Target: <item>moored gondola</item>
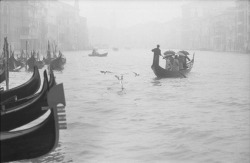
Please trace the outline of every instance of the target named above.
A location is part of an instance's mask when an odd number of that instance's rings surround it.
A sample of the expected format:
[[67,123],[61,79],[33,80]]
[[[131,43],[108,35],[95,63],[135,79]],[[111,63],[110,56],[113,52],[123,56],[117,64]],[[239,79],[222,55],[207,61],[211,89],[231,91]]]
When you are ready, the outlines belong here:
[[155,75],[159,78],[171,78],[186,77],[186,76],[192,69],[194,62],[194,54],[193,57],[191,61],[187,63],[187,68],[179,70],[180,71],[170,71],[163,68],[158,64],[153,64],[151,67]]
[[[3,107],[4,105],[5,110],[7,110],[12,107],[17,106],[26,102],[29,100],[30,100],[36,97],[40,94],[41,94],[42,90],[41,91],[35,94],[19,99],[16,98],[16,96],[14,96],[11,98],[7,100],[0,103]],[[50,89],[55,85],[56,85],[55,77],[53,72],[54,71],[50,70],[49,86],[48,90]],[[10,103],[12,104],[9,104]]]
[[27,71],[28,70],[29,71],[33,71],[35,65],[36,66],[38,67],[38,69],[42,69],[44,67],[45,63],[42,61],[37,60],[34,56],[33,56],[29,58],[26,63],[28,67]]
[[31,95],[37,92],[40,87],[41,81],[39,72],[37,67],[35,65],[33,74],[32,76],[28,81],[23,84],[16,87],[12,88],[11,89],[0,92],[1,102],[2,102],[14,96],[16,96],[19,100],[19,98],[23,98]]
[[44,71],[44,78],[43,87],[40,93],[37,95],[30,98],[24,98],[11,103],[1,104],[1,131],[8,131],[17,128],[30,122],[34,120],[45,113],[45,111],[40,109],[43,106],[47,106],[47,93],[49,89],[49,85],[46,71]]
[[24,66],[22,62],[16,60],[14,56],[14,54],[12,55],[11,56],[8,60],[8,67],[9,71],[13,72],[17,72],[21,70]]
[[54,70],[61,71],[64,69],[64,65],[66,62],[66,58],[65,58],[61,56],[57,57],[56,59],[54,59],[51,61],[49,67],[50,65],[50,69]]
[[[15,131],[7,132],[0,132],[1,154],[1,162],[5,162],[22,160],[27,159],[32,159],[43,156],[55,149],[58,144],[60,124],[59,121],[63,121],[67,119],[64,119],[59,118],[59,116],[66,116],[64,115],[58,115],[57,104],[61,103],[65,106],[66,105],[64,95],[63,88],[63,84],[58,85],[54,86],[48,96],[49,112],[50,112],[48,117],[40,123],[34,126],[27,129],[23,129]],[[59,99],[55,93],[59,91],[61,95]]]

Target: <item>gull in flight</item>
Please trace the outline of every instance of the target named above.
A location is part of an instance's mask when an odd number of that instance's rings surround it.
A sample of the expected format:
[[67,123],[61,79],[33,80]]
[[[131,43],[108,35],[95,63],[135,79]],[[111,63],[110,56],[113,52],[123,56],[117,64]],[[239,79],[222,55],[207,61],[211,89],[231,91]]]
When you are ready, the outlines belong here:
[[99,71],[104,74],[109,73],[113,73],[109,71]]
[[132,72],[135,74],[135,78],[137,76],[139,76],[139,74],[135,72]]
[[120,77],[117,75],[114,76],[119,80],[122,87],[122,89],[124,89],[123,84],[123,75],[120,76]]

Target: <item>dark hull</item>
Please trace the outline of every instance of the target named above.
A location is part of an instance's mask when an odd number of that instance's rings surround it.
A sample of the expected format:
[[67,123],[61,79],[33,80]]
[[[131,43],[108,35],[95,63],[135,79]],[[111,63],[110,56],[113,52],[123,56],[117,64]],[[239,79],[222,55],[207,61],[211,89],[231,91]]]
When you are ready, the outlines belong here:
[[64,69],[64,64],[66,63],[66,59],[61,57],[59,57],[55,59],[50,62],[50,69],[54,70],[61,71]]
[[21,61],[17,61],[14,57],[15,56],[11,56],[8,61],[8,66],[9,64],[8,69],[8,70],[12,72],[17,72],[21,70],[24,66],[22,62]]
[[0,70],[1,71],[0,74],[0,82],[1,84],[4,80],[5,82],[5,71],[4,70]]
[[[42,91],[41,91],[38,93],[34,94],[30,96],[28,96],[24,98],[19,99],[11,98],[10,100],[2,102],[1,103],[2,106],[0,107],[2,108],[3,105],[6,111],[7,110],[13,108],[11,107],[15,107],[17,106],[25,103],[26,102],[35,98],[40,95]],[[49,89],[56,85],[55,77],[53,72],[51,69],[50,74],[49,82],[49,86],[48,90]]]
[[157,64],[153,64],[151,67],[155,75],[159,78],[173,78],[186,77],[186,76],[192,69],[194,61],[194,57],[192,60],[192,61],[187,64],[188,67],[189,68],[178,71],[169,71],[163,68]]
[[89,54],[89,56],[94,57],[105,57],[109,54],[108,53],[104,53],[102,54]]
[[36,119],[45,113],[46,111],[41,109],[41,107],[46,106],[48,106],[47,101],[47,94],[49,85],[46,70],[44,73],[44,81],[42,91],[37,95],[30,98],[25,98],[16,102],[9,103],[4,106],[5,107],[4,111],[1,107],[1,132],[4,131],[8,131],[22,126]]
[[33,71],[34,67],[36,66],[39,68],[37,69],[42,69],[44,67],[45,63],[42,61],[37,61],[33,58],[29,58],[26,63],[28,66],[28,71]]
[[66,121],[62,114],[58,115],[58,112],[62,113],[65,110],[58,110],[57,105],[61,104],[66,107],[66,103],[64,93],[63,84],[60,84],[53,87],[49,92],[47,98],[48,103],[50,112],[48,117],[42,122],[33,127],[16,131],[8,132],[0,132],[1,156],[1,162],[17,161],[27,159],[33,159],[47,154],[53,150],[58,145],[59,135],[59,129],[66,129],[66,123],[59,123],[59,121]]
[[1,98],[1,102],[2,102],[14,96],[17,96],[18,100],[19,98],[23,98],[31,95],[35,93],[39,89],[41,82],[39,71],[38,71],[37,67],[34,67],[34,72],[32,77],[25,83],[17,87],[11,88],[13,89],[6,90],[0,93]]
[[51,151],[57,146],[59,137],[57,114],[57,113],[53,111],[56,109],[51,109],[51,112],[49,116],[41,123],[31,128],[19,131],[9,132],[2,132],[1,135],[1,162],[5,162],[21,160],[26,159],[31,159],[39,157],[49,153]]

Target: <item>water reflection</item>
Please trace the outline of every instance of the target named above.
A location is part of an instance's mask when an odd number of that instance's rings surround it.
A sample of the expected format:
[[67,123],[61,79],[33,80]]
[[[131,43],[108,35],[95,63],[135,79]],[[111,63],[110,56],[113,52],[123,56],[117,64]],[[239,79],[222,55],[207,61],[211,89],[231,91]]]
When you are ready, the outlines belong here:
[[150,82],[154,85],[152,86],[162,86],[161,81],[160,83],[160,78],[157,78],[157,77],[153,79],[154,80]]

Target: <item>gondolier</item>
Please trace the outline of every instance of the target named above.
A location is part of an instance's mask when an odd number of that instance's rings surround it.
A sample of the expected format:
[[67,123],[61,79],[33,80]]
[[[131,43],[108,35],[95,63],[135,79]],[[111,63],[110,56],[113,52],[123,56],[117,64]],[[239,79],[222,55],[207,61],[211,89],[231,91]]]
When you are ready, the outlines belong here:
[[154,52],[153,65],[159,65],[159,57],[161,54],[160,45],[157,45],[157,48],[152,49],[152,52]]

